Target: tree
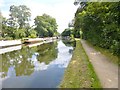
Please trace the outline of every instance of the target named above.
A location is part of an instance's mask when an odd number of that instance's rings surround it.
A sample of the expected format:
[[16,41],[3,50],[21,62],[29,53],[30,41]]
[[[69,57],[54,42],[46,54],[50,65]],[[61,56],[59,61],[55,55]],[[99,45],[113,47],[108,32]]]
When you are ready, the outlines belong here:
[[9,9],[10,13],[10,16],[9,14],[10,18],[7,19],[3,17],[2,24],[2,30],[3,28],[2,33],[2,37],[4,38],[13,39],[17,39],[25,37],[28,37],[29,35],[29,31],[30,27],[29,23],[30,17],[31,15],[29,7],[28,9],[27,6],[23,5],[19,5],[19,6],[12,5],[11,7],[10,5],[10,11]]
[[29,32],[29,37],[32,38],[36,38],[37,36],[37,32],[33,29],[32,28]]
[[116,55],[120,55],[120,24],[120,20],[119,15],[120,15],[119,11],[120,7],[120,2],[87,2],[84,8],[80,9],[79,7],[75,15],[75,22],[74,27],[75,31],[73,32],[77,33],[75,32],[82,30],[83,32],[83,38],[89,41],[94,45],[107,49],[109,49],[112,53]]
[[65,29],[61,34],[63,36],[70,36],[71,34],[71,29],[69,28]]
[[24,37],[26,37],[25,30],[26,29],[18,29],[20,30],[16,30],[15,35],[16,37],[14,38],[19,39],[19,38],[22,39]]
[[54,36],[57,32],[57,24],[55,18],[53,18],[50,16],[46,14],[41,15],[43,16],[38,16],[34,19],[35,21],[36,28],[35,29],[37,32],[39,37],[45,37],[50,36],[50,37]]
[[2,38],[10,39],[14,39],[15,37],[14,32],[15,34],[15,28],[8,26],[7,25],[7,19],[2,16],[2,29],[1,34]]
[[17,27],[21,29],[25,27],[25,26],[28,22],[29,21],[31,16],[30,9],[26,7],[28,6],[23,5],[19,5],[19,6],[12,5],[11,7],[10,5],[10,11],[9,9],[10,13],[9,23],[8,24],[12,27]]
[[74,27],[74,24],[75,20],[73,18],[71,22],[69,22],[68,27],[71,28],[69,27]]

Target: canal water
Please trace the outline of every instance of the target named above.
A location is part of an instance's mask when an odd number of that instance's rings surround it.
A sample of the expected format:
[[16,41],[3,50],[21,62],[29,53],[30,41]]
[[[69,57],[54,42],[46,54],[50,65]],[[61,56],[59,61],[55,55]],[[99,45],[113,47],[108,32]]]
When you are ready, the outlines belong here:
[[32,45],[25,45],[21,47],[23,48],[14,51],[3,53],[5,54],[1,54],[2,58],[2,71],[0,71],[0,78],[2,81],[2,88],[57,88],[63,78],[65,69],[66,69],[71,59],[73,50],[73,46],[64,42],[60,41],[56,41],[39,45],[37,43],[37,46],[33,45],[33,47],[29,47]]

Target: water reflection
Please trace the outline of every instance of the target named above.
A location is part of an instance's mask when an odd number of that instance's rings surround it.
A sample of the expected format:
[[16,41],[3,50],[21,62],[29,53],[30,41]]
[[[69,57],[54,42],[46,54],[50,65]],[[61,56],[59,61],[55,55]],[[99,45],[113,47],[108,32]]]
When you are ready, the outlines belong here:
[[10,66],[8,70],[7,75],[9,77],[15,77],[16,76],[16,72],[15,71],[14,66]]
[[70,41],[66,39],[64,40],[63,38],[62,42],[67,46],[77,47],[76,46],[76,41]]
[[52,60],[56,58],[57,58],[57,52],[58,54],[57,46],[57,42],[50,42],[52,43],[43,44],[40,46],[38,46],[38,50],[37,51],[39,55],[37,58],[40,62],[46,62],[44,63],[49,64],[51,61]]
[[73,47],[68,47],[63,44],[62,41],[58,41],[60,42],[54,42],[43,44],[39,46],[37,46],[30,48],[25,46],[20,50],[7,53],[3,54],[2,55],[2,74],[1,78],[3,79],[3,87],[8,88],[26,88],[43,88],[48,87],[48,88],[52,87],[57,87],[59,84],[63,76],[65,68],[68,66],[71,56],[72,58],[72,53]]
[[7,76],[8,71],[10,72],[9,68],[14,67],[16,74],[16,76],[29,75],[31,75],[34,71],[34,67],[36,70],[37,65],[38,67],[37,63],[38,65],[40,60],[40,62],[45,62],[47,64],[52,60],[56,58],[57,58],[57,49],[55,49],[57,46],[57,42],[55,45],[55,42],[51,42],[53,43],[49,43],[34,47],[31,48],[27,47],[24,46],[21,50],[10,52],[3,54],[2,55],[2,72],[3,72],[5,73],[1,76],[3,77]]
[[28,61],[28,57],[29,59],[32,55],[32,52],[31,52],[33,48],[32,48],[30,52],[29,49],[30,48],[24,48],[24,46],[21,50],[10,52],[3,54],[2,55],[2,72],[4,72],[4,75],[2,77],[8,76],[7,75],[7,73],[10,72],[10,68],[13,67],[14,67],[16,74],[16,76],[26,75],[30,75],[34,70],[35,69],[31,69],[35,66],[33,65],[32,64],[32,63]]
[[36,71],[43,70],[47,69],[47,64],[46,66],[45,62],[42,62],[40,63],[37,58],[39,54],[40,53],[36,53],[34,54],[33,54],[31,59],[30,59],[34,65],[34,70]]

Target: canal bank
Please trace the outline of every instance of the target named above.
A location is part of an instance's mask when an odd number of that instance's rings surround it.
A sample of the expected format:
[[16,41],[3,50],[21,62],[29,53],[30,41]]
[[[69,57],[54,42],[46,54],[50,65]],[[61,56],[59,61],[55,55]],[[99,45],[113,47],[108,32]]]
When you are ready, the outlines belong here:
[[2,41],[4,40],[0,41],[0,48],[4,48],[14,46],[20,45],[26,43],[34,43],[45,42],[45,41],[49,42],[50,41],[51,43],[51,40],[55,40],[59,38],[56,37],[48,37],[44,38],[29,38],[21,40],[12,40]]
[[62,81],[61,82],[60,86],[58,87],[63,88],[101,88],[101,85],[99,80],[97,76],[94,71],[94,69],[89,60],[88,57],[85,52],[80,42],[80,40],[76,40],[76,47],[73,53],[72,59],[71,60],[66,70],[65,69],[65,73]]
[[22,44],[21,40],[8,40],[6,41],[0,41],[0,47],[2,47],[13,46]]
[[12,40],[4,41],[0,41],[0,54],[2,54],[13,51],[18,50],[22,48],[22,46],[27,46],[31,47],[39,45],[46,43],[48,43],[56,41],[58,39],[56,37],[52,37],[50,38],[42,38],[30,39],[26,40],[28,41],[24,40]]

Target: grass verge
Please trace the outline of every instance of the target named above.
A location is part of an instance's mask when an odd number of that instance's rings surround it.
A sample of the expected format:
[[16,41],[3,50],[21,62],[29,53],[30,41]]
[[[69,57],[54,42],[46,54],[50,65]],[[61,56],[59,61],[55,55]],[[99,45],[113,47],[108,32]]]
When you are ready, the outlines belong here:
[[60,86],[58,87],[63,88],[101,88],[101,85],[99,79],[98,80],[97,76],[94,71],[93,67],[89,61],[88,57],[85,52],[80,42],[80,40],[76,40],[76,47],[73,53],[72,59],[71,60],[66,70],[62,81],[61,82]]

